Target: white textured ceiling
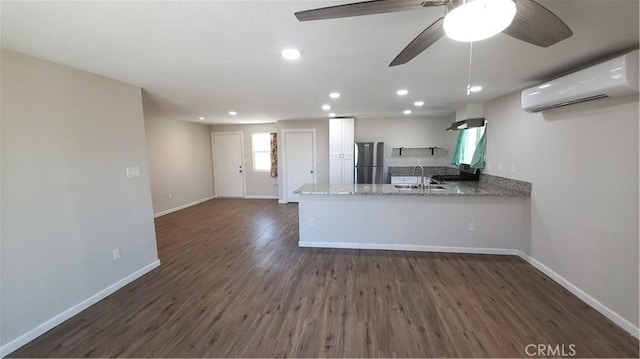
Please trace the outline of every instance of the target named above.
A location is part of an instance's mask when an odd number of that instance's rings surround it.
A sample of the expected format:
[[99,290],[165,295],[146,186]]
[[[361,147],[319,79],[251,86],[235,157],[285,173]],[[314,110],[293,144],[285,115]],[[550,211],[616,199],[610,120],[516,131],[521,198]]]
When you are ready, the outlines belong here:
[[[466,96],[470,44],[456,42],[445,37],[406,65],[391,68],[387,65],[415,36],[444,13],[442,7],[376,15],[300,23],[292,14],[297,11],[352,2],[350,1],[237,1],[77,1],[4,1],[0,2],[2,47],[143,87],[146,113],[194,121],[201,115],[210,123],[238,122],[243,123],[327,117],[320,105],[330,103],[335,114],[362,117],[399,117],[404,109],[413,109],[413,116],[449,114],[465,103],[482,102],[534,84],[603,56],[637,46],[639,0],[538,0],[563,19],[574,32],[572,37],[549,48],[539,48],[501,34],[474,46],[472,82],[484,86],[483,92]],[[286,47],[297,47],[304,53],[297,62],[286,62],[279,53]],[[327,97],[330,91],[339,91],[343,96],[335,101]],[[401,88],[409,89],[409,96],[401,98],[394,93]],[[422,109],[412,108],[417,99],[426,102]],[[228,115],[230,109],[239,112],[234,118]]]

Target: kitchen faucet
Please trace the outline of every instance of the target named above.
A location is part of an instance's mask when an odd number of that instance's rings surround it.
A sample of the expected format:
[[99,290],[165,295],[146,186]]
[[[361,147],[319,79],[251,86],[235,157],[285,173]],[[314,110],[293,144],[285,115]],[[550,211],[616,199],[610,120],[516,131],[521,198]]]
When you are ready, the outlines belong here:
[[424,167],[421,165],[416,165],[414,168],[413,174],[415,177],[416,173],[416,171],[419,167],[421,171],[421,180],[419,186],[420,189],[424,189]]

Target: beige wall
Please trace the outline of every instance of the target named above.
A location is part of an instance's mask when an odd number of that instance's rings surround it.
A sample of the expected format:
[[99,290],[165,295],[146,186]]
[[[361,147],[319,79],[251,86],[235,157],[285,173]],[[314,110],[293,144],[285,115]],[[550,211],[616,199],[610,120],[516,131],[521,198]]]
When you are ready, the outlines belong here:
[[[157,261],[157,254],[147,167],[141,93],[140,88],[12,52],[1,51],[1,104],[2,131],[1,136],[1,270],[0,342],[3,346],[33,330],[38,326],[137,271]],[[129,166],[140,166],[141,177],[127,178],[125,169]],[[113,261],[112,251],[120,247],[121,259]]]
[[[277,126],[279,138],[282,138],[282,129],[316,129],[316,182],[319,184],[329,184],[329,123],[328,119],[315,119],[313,120],[285,120],[277,122]],[[284,200],[285,191],[284,186],[279,186],[279,197],[280,201]],[[278,170],[280,175],[282,172],[282,161],[279,161]],[[283,158],[281,145],[279,147],[279,158]]]
[[210,126],[210,132],[242,132],[244,144],[244,169],[246,189],[246,197],[261,198],[278,198],[278,184],[273,181],[269,172],[257,172],[253,170],[252,160],[252,134],[263,132],[276,132],[277,128],[276,124],[248,124],[244,125],[214,125]]
[[148,116],[145,116],[145,129],[153,205],[153,211],[157,214],[205,199],[214,197],[214,187],[212,171],[212,162],[211,141],[209,126],[185,121]]
[[[489,122],[487,132],[487,173],[532,182],[531,212],[531,244],[524,248],[527,253],[624,318],[637,327],[639,322],[638,306],[639,300],[639,153],[639,109],[637,96],[613,100],[598,101],[547,111],[541,114],[530,114],[522,111],[518,92],[485,104],[485,115]],[[510,173],[514,164],[516,173]]]

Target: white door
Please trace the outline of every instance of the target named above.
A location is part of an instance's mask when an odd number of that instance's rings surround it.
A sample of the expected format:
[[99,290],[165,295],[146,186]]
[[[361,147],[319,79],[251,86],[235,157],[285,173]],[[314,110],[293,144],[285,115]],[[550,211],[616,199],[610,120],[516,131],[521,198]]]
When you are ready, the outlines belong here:
[[304,132],[284,132],[285,150],[286,189],[287,193],[286,197],[288,202],[298,202],[298,195],[292,192],[305,184],[310,183],[315,183],[314,149],[315,143],[314,132]]
[[238,133],[214,133],[212,136],[212,141],[214,157],[214,173],[215,179],[216,195],[222,197],[244,197],[243,143],[242,134]]

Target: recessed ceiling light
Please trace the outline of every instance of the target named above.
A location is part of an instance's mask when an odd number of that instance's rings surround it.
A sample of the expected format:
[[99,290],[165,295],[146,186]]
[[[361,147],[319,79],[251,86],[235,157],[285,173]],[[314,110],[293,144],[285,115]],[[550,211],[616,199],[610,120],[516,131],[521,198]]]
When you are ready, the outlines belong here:
[[292,48],[287,48],[289,49],[284,49],[281,53],[282,57],[288,60],[295,60],[301,57],[301,53],[299,50]]
[[199,120],[205,120],[205,117],[198,117]]
[[333,92],[329,94],[330,97],[336,99],[334,98],[338,98],[340,97],[340,93],[336,92]]
[[406,115],[408,115],[412,113],[412,111],[410,110],[405,110],[402,112]]
[[482,90],[482,86],[476,85],[474,86],[469,87],[469,91],[474,92],[478,92]]
[[414,106],[419,107],[424,105],[424,102],[422,101],[416,101],[415,103],[414,101]]
[[229,111],[229,115],[234,116],[238,115],[237,114],[237,112],[235,111]]
[[408,90],[404,89],[400,89],[402,90],[399,90],[395,93],[399,96],[404,96],[408,94]]
[[329,117],[333,117],[331,118],[336,117],[336,114],[334,113],[329,113]]
[[322,109],[326,111],[330,110],[331,108],[331,106],[327,104],[323,104],[325,105],[322,105]]

